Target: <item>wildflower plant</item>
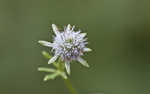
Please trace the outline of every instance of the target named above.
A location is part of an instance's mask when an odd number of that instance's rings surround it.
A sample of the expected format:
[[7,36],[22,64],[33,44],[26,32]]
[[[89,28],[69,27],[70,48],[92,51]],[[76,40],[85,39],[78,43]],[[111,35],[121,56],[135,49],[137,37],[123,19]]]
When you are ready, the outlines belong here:
[[43,56],[50,60],[48,60],[48,64],[53,64],[53,65],[55,68],[56,69],[52,68],[39,67],[38,70],[41,71],[50,73],[51,74],[47,74],[44,78],[44,81],[51,80],[49,79],[54,79],[59,76],[63,78],[64,79],[66,84],[70,90],[72,94],[77,94],[75,90],[72,86],[70,80],[69,82],[68,76],[71,74],[70,65],[73,62],[71,61],[76,61],[82,64],[83,66],[88,67],[89,67],[89,64],[81,57],[83,56],[85,52],[87,52],[91,51],[91,49],[86,47],[87,43],[88,44],[86,36],[86,33],[82,33],[81,30],[76,31],[74,30],[75,26],[71,26],[69,23],[67,26],[65,26],[63,31],[60,31],[55,24],[52,24],[52,28],[54,33],[55,33],[55,36],[53,36],[53,42],[51,42],[40,40],[38,41],[41,45],[52,48],[51,49],[51,54],[50,54],[45,51],[42,52]]

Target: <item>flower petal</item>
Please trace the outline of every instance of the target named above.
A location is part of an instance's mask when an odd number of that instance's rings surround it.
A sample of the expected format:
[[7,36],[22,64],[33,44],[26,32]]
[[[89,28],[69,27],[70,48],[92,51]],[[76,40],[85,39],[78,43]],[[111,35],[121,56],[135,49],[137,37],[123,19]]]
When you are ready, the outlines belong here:
[[83,51],[85,52],[89,52],[93,50],[89,48],[88,48],[84,48]]
[[75,26],[73,24],[72,28],[72,32],[74,30]]
[[52,26],[53,30],[56,35],[59,35],[60,33],[56,25],[54,24],[52,24]]
[[68,24],[66,30],[66,32],[70,32],[71,26],[72,25]]
[[51,63],[55,62],[58,57],[58,55],[56,55],[52,57],[48,62],[48,64],[52,64]]
[[70,62],[65,62],[65,65],[67,73],[70,75],[71,71],[70,70]]
[[80,57],[77,58],[77,59],[82,65],[86,67],[90,67],[88,63],[83,59]]
[[51,47],[53,47],[53,44],[49,42],[40,40],[37,42],[44,46]]
[[86,36],[88,34],[86,33],[80,33],[80,37],[82,37],[82,38]]

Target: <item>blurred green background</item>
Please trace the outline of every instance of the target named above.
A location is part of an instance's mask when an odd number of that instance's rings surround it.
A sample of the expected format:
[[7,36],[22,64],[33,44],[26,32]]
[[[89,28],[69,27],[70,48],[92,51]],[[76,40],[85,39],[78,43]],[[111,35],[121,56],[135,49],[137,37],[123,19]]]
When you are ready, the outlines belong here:
[[91,67],[88,69],[84,67],[77,63],[73,63],[71,66],[72,73],[70,77],[74,85],[77,89],[80,94],[93,94],[97,93],[112,94],[150,94],[150,25],[150,0],[0,0],[0,94],[69,94],[63,82],[60,78],[46,82],[43,82],[43,78],[45,74],[37,71],[38,66],[49,66],[46,59],[41,55],[41,51],[44,50],[48,51],[47,47],[42,47],[36,42],[41,39],[45,40],[49,40],[52,34],[50,31],[52,23],[56,24],[61,28],[69,23],[75,25],[83,31],[88,33],[89,47],[93,49],[93,51],[84,57],[87,60]]

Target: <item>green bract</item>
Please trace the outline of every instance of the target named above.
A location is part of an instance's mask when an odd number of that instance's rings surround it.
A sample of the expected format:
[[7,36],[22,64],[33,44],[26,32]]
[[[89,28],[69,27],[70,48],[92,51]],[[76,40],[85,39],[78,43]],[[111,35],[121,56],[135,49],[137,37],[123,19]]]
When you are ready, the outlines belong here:
[[[65,69],[64,63],[61,62],[61,60],[58,60],[58,62],[54,62],[53,65],[55,68],[51,68],[41,67],[38,68],[38,71],[45,72],[49,73],[44,77],[44,81],[46,81],[52,79],[52,80],[59,76],[60,76],[64,79],[67,79],[67,76],[65,72],[64,73]],[[51,55],[45,51],[42,51],[42,54],[45,58],[50,59],[51,57]]]

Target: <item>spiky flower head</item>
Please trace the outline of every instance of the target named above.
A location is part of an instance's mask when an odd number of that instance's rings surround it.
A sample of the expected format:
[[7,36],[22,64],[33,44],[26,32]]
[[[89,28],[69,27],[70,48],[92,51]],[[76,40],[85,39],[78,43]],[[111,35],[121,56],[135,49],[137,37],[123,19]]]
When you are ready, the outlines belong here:
[[51,47],[52,49],[52,53],[53,51],[54,55],[48,62],[48,64],[50,64],[56,61],[59,57],[65,62],[65,66],[68,74],[70,74],[70,62],[73,61],[77,61],[81,63],[83,65],[87,67],[89,67],[88,63],[83,59],[80,57],[85,53],[83,52],[87,52],[91,51],[91,49],[86,47],[86,44],[88,44],[87,39],[86,37],[85,39],[86,33],[81,33],[81,31],[79,30],[75,32],[74,30],[75,26],[71,26],[70,24],[66,25],[68,26],[64,28],[64,31],[59,31],[56,25],[54,24],[52,24],[53,32],[54,30],[55,35],[54,39],[52,43],[50,42],[40,40],[40,41],[38,42],[44,46]]

